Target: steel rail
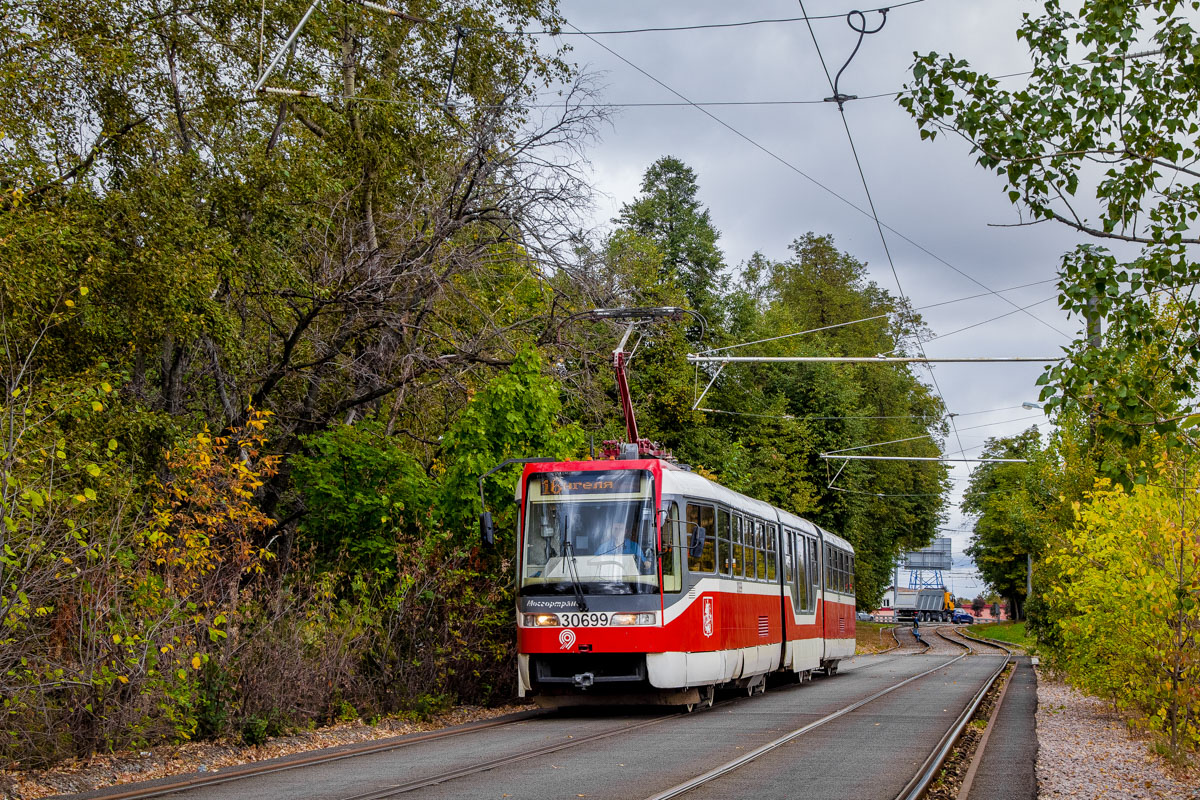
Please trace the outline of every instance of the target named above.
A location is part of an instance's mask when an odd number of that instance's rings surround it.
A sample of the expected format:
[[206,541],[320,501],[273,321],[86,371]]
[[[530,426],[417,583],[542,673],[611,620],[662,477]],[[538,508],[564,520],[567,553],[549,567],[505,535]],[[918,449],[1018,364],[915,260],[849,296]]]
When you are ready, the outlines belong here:
[[223,773],[187,777],[171,783],[137,787],[94,796],[92,800],[140,800],[284,771],[400,749],[416,744],[463,735],[482,730],[546,716],[546,710],[519,712],[494,719],[443,730],[424,733],[403,735],[380,742],[367,743],[360,746],[340,747],[334,752],[319,752],[277,763],[270,761],[236,766]]
[[970,797],[970,792],[994,727],[995,722],[1006,697],[1007,692],[1012,683],[1012,679],[1016,672],[1014,668],[1006,677],[984,731],[972,756],[971,761],[960,785],[957,797],[963,800]]
[[[974,696],[971,701],[940,741],[938,745],[917,771],[915,775],[896,796],[896,800],[919,800],[924,797],[930,786],[941,770],[943,765],[982,702],[1011,660],[1011,652],[1006,650],[1008,656]],[[965,647],[972,652],[970,645],[947,636],[941,632],[940,628],[934,628],[939,636],[946,641]]]
[[910,677],[813,722],[773,740],[735,759],[675,786],[646,798],[646,800],[668,800],[682,795],[734,771],[766,754],[775,750],[814,730],[838,719],[914,681],[939,671],[964,658],[969,654],[969,647],[959,644],[968,651],[930,669]]
[[995,648],[1002,650],[1010,656],[1014,656],[1018,655],[1017,650],[1022,648],[1012,643],[1008,643],[980,636],[969,635],[966,631],[958,630],[957,633],[965,639],[973,643]]
[[682,713],[671,713],[601,733],[575,738],[567,741],[463,767],[412,781],[342,798],[342,800],[380,800],[459,778],[487,771],[499,767],[550,754],[650,726],[682,716]]
[[704,356],[690,354],[685,357],[690,364],[761,363],[906,363],[925,364],[948,363],[976,363],[980,364],[1032,362],[1037,363],[1055,363],[1067,360],[1063,357],[907,357],[875,356],[852,357],[826,356],[798,356],[794,357],[772,356]]
[[[554,711],[540,709],[533,711],[519,712],[492,720],[469,724],[456,728],[419,734],[411,734],[384,741],[339,748],[333,753],[319,753],[290,759],[282,763],[263,762],[236,766],[223,773],[200,776],[190,776],[173,782],[139,787],[111,793],[94,795],[90,800],[142,800],[310,766],[316,766],[341,760],[396,750],[415,744],[472,733],[481,730],[548,716]],[[539,755],[544,755],[679,717],[681,713],[671,713],[602,733],[583,737],[512,756],[493,760],[364,794],[351,796],[342,800],[366,800],[370,798],[391,796],[484,771]],[[714,707],[734,702],[741,698],[732,698],[715,703]]]
[[[509,756],[502,757],[389,787],[343,798],[340,800],[380,800],[459,778],[468,776],[532,758],[550,754],[638,729],[687,715],[686,713],[674,713],[604,732],[582,737]],[[713,708],[746,699],[741,697],[733,697],[714,704]],[[796,684],[782,689],[799,688]]]

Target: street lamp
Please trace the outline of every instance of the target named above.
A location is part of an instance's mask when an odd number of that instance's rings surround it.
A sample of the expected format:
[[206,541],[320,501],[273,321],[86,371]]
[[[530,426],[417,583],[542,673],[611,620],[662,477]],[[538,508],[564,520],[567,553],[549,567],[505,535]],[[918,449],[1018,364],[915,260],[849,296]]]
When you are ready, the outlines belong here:
[[1043,409],[1044,405],[1042,403],[1038,403],[1029,401],[1025,401],[1021,403],[1021,407],[1028,410],[1037,409]]

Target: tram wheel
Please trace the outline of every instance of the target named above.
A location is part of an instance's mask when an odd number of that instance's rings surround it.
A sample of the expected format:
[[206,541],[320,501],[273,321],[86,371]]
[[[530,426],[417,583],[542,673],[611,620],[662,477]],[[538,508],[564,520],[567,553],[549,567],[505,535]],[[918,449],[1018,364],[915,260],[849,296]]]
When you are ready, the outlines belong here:
[[714,703],[716,691],[715,686],[707,686],[701,693],[700,707],[705,708],[711,708]]

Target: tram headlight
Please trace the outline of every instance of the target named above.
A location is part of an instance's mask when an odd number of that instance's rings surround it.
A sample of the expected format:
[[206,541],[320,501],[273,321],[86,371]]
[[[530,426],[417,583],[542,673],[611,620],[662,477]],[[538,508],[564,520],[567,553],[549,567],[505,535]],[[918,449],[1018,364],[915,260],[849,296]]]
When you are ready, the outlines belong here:
[[653,613],[617,613],[610,616],[610,625],[619,626],[654,625],[656,621],[656,615]]
[[555,627],[560,626],[560,621],[557,615],[553,614],[524,614],[524,627]]

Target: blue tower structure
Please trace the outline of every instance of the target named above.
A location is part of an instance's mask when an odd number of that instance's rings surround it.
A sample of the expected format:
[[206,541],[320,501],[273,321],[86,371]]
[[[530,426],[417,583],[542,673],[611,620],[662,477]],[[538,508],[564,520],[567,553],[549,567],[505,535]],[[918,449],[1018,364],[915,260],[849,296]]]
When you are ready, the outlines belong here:
[[943,570],[948,571],[952,568],[952,555],[951,538],[942,537],[935,540],[930,546],[917,551],[906,552],[898,569],[909,570],[908,588],[912,589],[935,588],[944,588],[945,584],[942,574]]

